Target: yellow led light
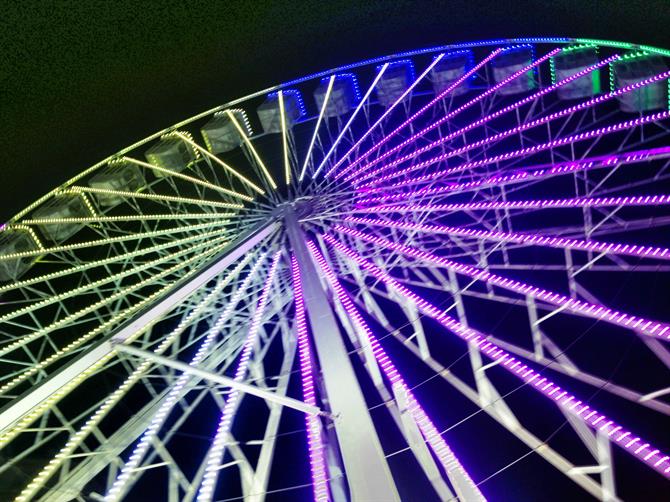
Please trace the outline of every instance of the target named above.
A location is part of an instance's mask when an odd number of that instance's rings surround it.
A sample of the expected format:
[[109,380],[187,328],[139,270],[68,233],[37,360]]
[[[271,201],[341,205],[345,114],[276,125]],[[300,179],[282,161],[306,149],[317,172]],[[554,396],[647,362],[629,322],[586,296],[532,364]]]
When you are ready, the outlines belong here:
[[[59,320],[49,326],[36,331],[28,335],[23,336],[19,339],[1,348],[0,349],[0,357],[26,344],[51,331],[67,324],[68,322],[94,310],[97,308],[98,304],[103,304],[110,301],[108,297],[94,304],[72,313],[66,317]],[[190,262],[182,262],[172,267],[182,267]],[[215,250],[219,248],[217,247],[207,250],[206,254],[210,254]],[[157,276],[153,278],[145,279],[145,283],[155,279]]]
[[237,129],[262,171],[265,176],[273,189],[277,189],[277,185],[267,169],[259,155],[250,140],[246,135],[244,130],[235,118],[233,114],[229,109],[224,112],[226,112],[231,121]]
[[193,236],[183,238],[130,252],[105,259],[88,262],[85,264],[66,269],[62,271],[46,274],[14,283],[5,285],[0,287],[0,293],[36,284],[45,281],[88,270],[100,266],[131,258],[177,246],[194,242],[205,239],[211,235],[217,235],[223,231],[218,230],[213,232],[209,232]]
[[[77,432],[72,435],[61,449],[54,457],[35,477],[24,489],[16,500],[29,500],[43,484],[76,449],[84,440],[94,427],[98,425],[107,413],[124,395],[127,390],[138,381],[151,367],[153,363],[148,360],[141,363],[126,379],[103,403],[85,424]],[[167,335],[161,343],[153,352],[158,355],[163,354],[178,338],[188,326],[191,320],[196,318],[204,309],[252,259],[253,255],[249,254],[232,270],[228,273],[226,279],[219,281],[216,286],[179,324],[171,333]],[[126,344],[139,337],[146,329],[142,328],[132,335]]]
[[291,171],[288,151],[287,128],[285,110],[283,95],[282,90],[278,90],[278,98],[282,135],[283,151],[284,167],[286,184],[290,186]]
[[[141,302],[118,314],[81,337],[75,340],[38,363],[34,364],[27,370],[0,386],[0,395],[42,370],[49,365],[77,348],[97,335],[103,330],[112,325],[117,321],[126,318],[136,312],[139,308],[147,303],[146,297]],[[95,303],[88,306],[53,324],[34,333],[31,337],[43,335],[63,325],[67,325],[70,321],[94,311],[98,308],[134,292],[202,258],[203,253],[183,261],[159,273],[145,279],[129,287],[123,289]],[[224,248],[227,242],[210,248],[206,254],[210,254]],[[26,337],[21,338],[22,342]]]
[[203,224],[180,227],[158,231],[139,233],[127,236],[94,240],[81,243],[53,247],[37,251],[29,251],[0,255],[0,261],[31,256],[41,255],[41,254],[75,250],[90,247],[139,239],[167,235],[180,232],[195,231],[209,227],[216,223],[203,223]]
[[[193,141],[183,136],[184,141],[186,141],[192,144],[192,146],[222,167],[228,171],[254,190],[260,194],[264,194],[264,191],[259,187],[234,169],[218,157],[202,147]],[[254,200],[250,198],[249,200]]]
[[110,282],[114,282],[127,277],[149,269],[166,261],[170,261],[190,253],[194,250],[210,246],[214,243],[226,238],[225,236],[214,240],[166,255],[140,265],[123,271],[83,285],[60,294],[50,296],[41,301],[29,305],[12,311],[0,316],[0,322],[4,322],[19,316],[25,313],[32,312],[42,307],[74,297]]
[[[193,142],[193,138],[190,132],[186,131],[182,131],[172,130],[160,136],[160,139],[164,139],[177,138],[183,140],[187,138],[188,142]],[[193,151],[196,161],[201,158],[198,151]]]
[[22,220],[22,225],[36,225],[62,223],[100,223],[113,222],[136,221],[151,221],[174,220],[203,219],[217,219],[235,216],[235,213],[166,213],[164,214],[151,214],[120,216],[77,217],[63,218],[43,218]]
[[225,194],[230,196],[239,198],[248,202],[253,201],[252,197],[215,185],[206,181],[176,172],[169,169],[163,168],[129,157],[124,157],[121,159],[129,162],[144,168],[151,169],[166,174],[166,175],[182,179],[190,182]]
[[157,200],[169,202],[181,202],[201,205],[205,205],[230,209],[241,209],[245,207],[241,204],[220,202],[175,196],[130,192],[112,190],[78,186],[74,186],[64,190],[60,193],[98,193],[121,196],[131,198],[138,198],[152,200]]
[[88,196],[84,193],[80,194],[80,195],[85,205],[93,217],[97,216],[97,214],[92,203],[91,202]]
[[21,224],[14,224],[8,225],[8,229],[14,229],[26,231],[31,237],[37,246],[41,250],[45,250],[44,246],[33,229],[22,222]]
[[[109,361],[116,353],[110,352],[88,368],[74,377],[66,384],[50,396],[28,413],[11,428],[0,437],[0,449],[19,434],[47,410],[66,395],[83,381]],[[174,285],[170,284],[151,294],[134,306],[129,308],[139,310],[159,295],[170,289]],[[223,248],[227,245],[223,244],[207,253],[202,253],[198,256],[202,257]],[[132,342],[141,334],[142,330],[140,330],[127,339],[128,343]],[[197,267],[185,273],[185,277],[189,277],[197,272]],[[99,326],[96,330],[106,329],[111,323],[111,319],[105,322],[105,328]]]

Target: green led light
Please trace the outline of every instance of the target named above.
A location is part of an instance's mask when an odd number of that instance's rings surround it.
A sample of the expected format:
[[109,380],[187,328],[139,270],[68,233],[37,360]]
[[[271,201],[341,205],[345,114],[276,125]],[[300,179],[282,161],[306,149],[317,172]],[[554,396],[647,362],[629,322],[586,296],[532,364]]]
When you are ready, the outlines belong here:
[[601,72],[597,71],[592,73],[592,91],[594,95],[600,93],[601,91],[601,82],[600,73]]
[[646,45],[640,45],[639,47],[643,50],[650,53],[655,53],[661,55],[661,56],[670,57],[670,50],[661,48],[658,48]]
[[599,39],[576,38],[575,41],[579,43],[590,45],[606,46],[620,48],[629,49],[633,49],[637,47],[635,44],[624,42],[614,41]]
[[[595,49],[597,57],[599,51],[597,45],[586,43],[580,43],[567,46],[562,49],[560,54],[567,54],[581,50],[588,49]],[[592,83],[592,91],[594,95],[601,93],[600,80],[600,73],[599,69],[594,71],[590,72]],[[551,82],[554,86],[558,81],[556,73],[556,67],[555,58],[559,56],[551,56],[550,61]],[[582,78],[587,78],[586,76]]]
[[633,52],[628,53],[621,56],[618,61],[613,62],[609,64],[610,80],[610,92],[614,92],[615,90],[616,81],[614,69],[614,66],[620,64],[637,59],[647,57],[650,55],[648,51],[644,50],[638,50]]

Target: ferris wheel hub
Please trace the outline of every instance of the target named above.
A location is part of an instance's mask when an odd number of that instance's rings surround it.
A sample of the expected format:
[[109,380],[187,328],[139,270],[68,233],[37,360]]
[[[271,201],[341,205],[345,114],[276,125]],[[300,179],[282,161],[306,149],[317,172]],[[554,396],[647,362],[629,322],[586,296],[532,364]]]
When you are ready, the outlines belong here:
[[307,217],[313,214],[316,208],[316,201],[314,196],[301,196],[289,202],[285,202],[278,204],[275,213],[278,216],[284,215],[288,209],[289,210],[293,211],[298,219]]

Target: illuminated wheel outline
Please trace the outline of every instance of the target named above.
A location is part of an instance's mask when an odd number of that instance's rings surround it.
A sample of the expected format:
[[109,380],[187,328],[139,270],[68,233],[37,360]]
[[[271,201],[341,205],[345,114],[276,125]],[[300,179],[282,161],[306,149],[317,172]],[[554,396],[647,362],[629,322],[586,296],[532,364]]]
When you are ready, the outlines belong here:
[[[315,287],[316,271],[323,277],[320,306],[328,305],[336,328],[356,349],[379,395],[365,394],[368,408],[387,402],[429,485],[441,498],[479,499],[483,496],[446,441],[410,389],[424,383],[397,369],[383,348],[394,336],[483,411],[593,496],[604,499],[616,497],[617,483],[610,450],[612,442],[667,478],[670,472],[670,457],[548,380],[579,381],[663,415],[670,414],[662,385],[639,392],[573,366],[552,336],[537,327],[556,315],[596,321],[639,338],[651,355],[663,364],[670,329],[666,323],[599,306],[590,290],[572,276],[562,290],[532,288],[533,281],[506,277],[513,268],[512,254],[535,247],[563,252],[560,274],[606,271],[652,269],[666,275],[670,250],[652,240],[629,243],[606,237],[626,231],[644,236],[668,224],[670,196],[648,186],[667,186],[668,132],[667,89],[663,108],[634,113],[619,111],[619,97],[667,84],[668,70],[627,86],[613,80],[592,97],[563,102],[554,96],[578,78],[607,73],[610,63],[651,54],[667,61],[670,51],[601,40],[549,38],[488,41],[428,49],[368,61],[296,80],[217,107],[160,132],[95,165],[19,213],[2,230],[32,239],[31,249],[2,257],[4,261],[39,258],[16,283],[0,286],[6,299],[0,353],[8,370],[0,381],[0,446],[13,457],[0,469],[1,478],[33,456],[60,443],[45,466],[34,468],[18,500],[73,496],[103,489],[106,501],[124,497],[152,468],[167,471],[169,496],[207,501],[226,492],[217,480],[226,469],[239,469],[243,494],[254,501],[267,491],[282,406],[304,413],[314,499],[337,499],[346,485],[336,474],[339,454],[351,493],[397,495],[376,439],[358,447],[373,459],[352,469],[346,416],[338,416],[336,392],[324,367],[324,342],[317,342],[304,314],[316,308],[293,291]],[[504,397],[515,390],[499,391],[487,375],[506,370],[563,408],[586,448],[596,453],[593,465],[579,466],[521,426]],[[223,414],[210,449],[192,479],[187,479],[168,448],[180,425],[164,427],[164,420],[187,419],[205,399],[213,399]],[[524,308],[531,320],[529,348],[466,328],[477,319],[465,307],[469,297]],[[238,391],[217,392],[231,386],[267,400],[268,424],[257,466],[251,466],[227,430],[242,399]],[[326,104],[337,80],[357,78],[364,83],[347,114],[330,117],[323,106],[289,124],[286,108],[300,90],[306,96],[321,84]],[[165,136],[188,147],[194,160],[178,174],[139,159],[144,147]],[[237,128],[242,146],[229,154],[213,155],[196,131],[217,112]],[[150,180],[140,191],[105,191],[86,184],[110,164],[134,167]],[[582,209],[582,224],[555,226],[549,236],[513,228],[539,208],[556,212]],[[573,77],[556,78],[555,57],[582,46],[599,48],[598,62]],[[436,94],[429,83],[441,59],[475,51],[466,73]],[[249,134],[244,120],[269,93],[280,114],[276,134]],[[383,98],[375,91],[385,72],[408,62],[417,70],[406,93]],[[143,408],[107,436],[104,425],[125,395],[138,389],[144,394]],[[58,220],[34,216],[53,199],[67,195],[90,214]],[[490,66],[505,54],[527,50],[533,54],[531,62],[498,83]],[[430,350],[436,334],[469,340],[453,360]],[[552,194],[563,178],[572,176],[577,194],[506,199],[510,193],[530,193],[536,184]],[[284,347],[279,373],[263,378],[266,348]],[[78,228],[72,236],[46,244],[39,225]],[[468,356],[475,387],[446,369]],[[118,385],[106,395],[84,394],[87,385],[113,381]],[[396,303],[405,320],[402,327],[383,313],[388,301]],[[480,215],[480,229],[453,223],[453,217]],[[631,165],[645,171],[637,178],[618,181],[615,175]],[[287,399],[291,374],[300,372],[302,391]],[[321,387],[309,370],[318,358],[324,374]],[[67,403],[83,396],[91,400],[80,411]],[[427,299],[429,289],[447,309],[446,315]],[[348,424],[371,424],[367,410]],[[480,112],[460,125],[456,117],[474,109]],[[616,148],[601,143],[618,134],[623,135]],[[525,92],[505,93],[527,78]],[[464,134],[482,130],[485,136],[460,141]],[[512,128],[493,127],[498,118],[513,122]],[[323,385],[331,400],[331,410],[323,404]],[[119,205],[105,204],[105,197],[123,199]],[[625,220],[628,210],[645,218]],[[546,272],[560,265],[540,263]],[[547,154],[551,161],[527,160]],[[238,386],[251,379],[255,388]]]

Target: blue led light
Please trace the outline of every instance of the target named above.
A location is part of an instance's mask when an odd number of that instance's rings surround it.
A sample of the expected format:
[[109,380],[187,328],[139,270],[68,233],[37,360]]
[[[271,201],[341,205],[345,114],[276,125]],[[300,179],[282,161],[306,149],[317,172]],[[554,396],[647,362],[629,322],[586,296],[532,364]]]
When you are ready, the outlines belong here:
[[[530,63],[534,62],[536,59],[535,50],[535,46],[529,43],[519,43],[502,48],[502,55],[508,54],[516,52],[520,52],[529,50],[531,57]],[[536,79],[538,75],[538,67],[534,67],[531,70]],[[518,41],[524,40],[523,38]]]
[[[409,79],[408,83],[412,83],[415,79],[415,75],[414,66],[412,61],[408,59],[403,59],[394,61],[388,63],[388,65],[386,72],[394,68],[403,67],[403,66],[408,69]],[[381,71],[383,64],[375,67],[377,72]],[[385,80],[385,76],[386,75],[382,76],[382,80]]]
[[[445,53],[441,60],[442,62],[446,62],[452,59],[456,59],[462,56],[466,56],[466,63],[464,69],[464,73],[466,73],[472,69],[475,66],[473,50],[466,49],[464,50],[458,50],[450,51]],[[478,77],[474,73],[469,80],[474,81]],[[433,56],[433,60],[438,59],[439,55]]]
[[354,91],[355,99],[355,104],[359,103],[362,98],[361,94],[360,89],[356,75],[352,73],[339,73],[321,78],[320,83],[326,85],[329,83],[331,76],[335,76],[335,82],[340,81],[346,81],[350,83]]
[[437,46],[414,50],[370,59],[324,71],[318,72],[281,84],[276,87],[295,85],[303,82],[341,72],[373,64],[386,62],[398,58],[403,58],[457,49],[464,49],[497,45],[504,45],[520,43],[557,43],[561,44],[574,42],[576,39],[564,37],[538,37],[532,38],[496,39],[470,42]]
[[[282,89],[283,96],[291,96],[295,97],[300,113],[299,118],[306,116],[306,109],[300,91],[293,89]],[[267,99],[270,100],[278,99],[278,91],[274,91],[267,94]]]

